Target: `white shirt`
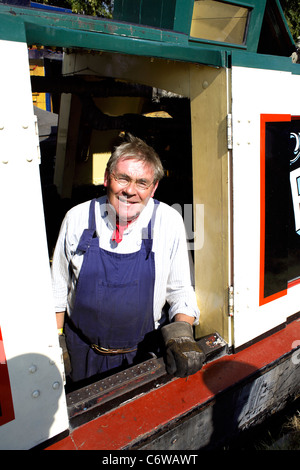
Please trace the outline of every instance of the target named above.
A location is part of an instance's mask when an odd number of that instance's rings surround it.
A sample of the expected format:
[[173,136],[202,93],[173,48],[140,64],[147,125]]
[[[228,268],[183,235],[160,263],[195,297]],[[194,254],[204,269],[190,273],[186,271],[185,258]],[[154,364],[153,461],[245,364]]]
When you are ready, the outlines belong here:
[[[157,209],[153,231],[153,245],[152,249],[155,255],[155,277],[153,309],[155,329],[163,322],[165,314],[162,309],[167,301],[169,305],[169,321],[179,312],[195,318],[194,324],[198,324],[199,315],[194,288],[194,281],[191,258],[187,248],[186,233],[182,217],[177,211],[164,203],[160,202]],[[75,253],[79,241],[84,229],[88,228],[90,200],[71,209],[66,215],[63,221],[58,238],[53,258],[52,267],[53,292],[56,312],[61,312],[66,310],[68,315],[72,315],[76,286],[84,256]],[[97,200],[95,208],[96,231],[99,238],[99,247],[112,252],[123,254],[139,251],[142,241],[142,229],[148,226],[154,207],[154,202],[151,198],[137,219],[130,224],[124,232],[122,241],[118,244],[111,240],[115,226],[107,211],[107,197],[103,196]],[[74,275],[70,275],[70,267]]]

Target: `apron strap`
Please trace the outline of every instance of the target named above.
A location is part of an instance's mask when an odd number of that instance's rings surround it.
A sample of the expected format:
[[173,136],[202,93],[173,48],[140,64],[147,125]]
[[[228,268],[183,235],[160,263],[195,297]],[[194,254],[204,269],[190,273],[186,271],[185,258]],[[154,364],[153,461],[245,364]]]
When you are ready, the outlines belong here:
[[96,231],[95,211],[95,207],[96,199],[93,199],[90,204],[89,213],[89,229],[92,230]]
[[89,228],[84,230],[81,236],[76,252],[81,251],[79,252],[85,253],[90,245],[91,241],[91,239],[95,237],[96,228],[95,217],[95,205],[96,199],[93,199],[90,204],[89,213]]
[[[148,228],[143,229],[143,242],[146,250],[146,259],[148,259],[150,254],[152,250],[153,241],[152,232],[152,228],[154,224],[156,213],[159,203],[160,202],[155,199],[154,200],[154,206],[153,213],[149,222],[148,227]],[[146,236],[144,236],[145,233]]]

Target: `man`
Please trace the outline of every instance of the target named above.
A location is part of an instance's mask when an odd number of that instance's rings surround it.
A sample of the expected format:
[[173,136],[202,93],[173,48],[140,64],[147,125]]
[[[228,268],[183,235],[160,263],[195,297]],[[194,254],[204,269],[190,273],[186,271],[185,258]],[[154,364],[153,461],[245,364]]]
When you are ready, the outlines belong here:
[[[72,369],[72,380],[76,381],[134,363],[143,358],[145,353],[156,351],[155,334],[160,328],[166,349],[167,371],[182,377],[194,373],[202,367],[204,355],[193,338],[192,325],[198,323],[199,313],[193,288],[183,220],[177,211],[165,204],[153,199],[157,186],[164,173],[160,160],[155,151],[140,139],[130,136],[130,140],[117,147],[108,162],[103,183],[107,190],[107,196],[80,204],[69,211],[63,221],[54,254],[52,266],[53,288],[58,329],[64,328]],[[164,309],[166,302],[170,306],[167,315]]]

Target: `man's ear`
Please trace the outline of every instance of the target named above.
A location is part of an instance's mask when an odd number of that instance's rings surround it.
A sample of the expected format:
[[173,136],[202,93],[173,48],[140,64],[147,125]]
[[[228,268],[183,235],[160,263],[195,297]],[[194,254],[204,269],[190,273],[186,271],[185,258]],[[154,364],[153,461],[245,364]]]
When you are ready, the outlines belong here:
[[160,182],[157,181],[154,186],[150,197],[153,197],[158,186],[158,183]]
[[104,176],[104,187],[107,187],[108,186],[109,174],[108,170],[106,168]]

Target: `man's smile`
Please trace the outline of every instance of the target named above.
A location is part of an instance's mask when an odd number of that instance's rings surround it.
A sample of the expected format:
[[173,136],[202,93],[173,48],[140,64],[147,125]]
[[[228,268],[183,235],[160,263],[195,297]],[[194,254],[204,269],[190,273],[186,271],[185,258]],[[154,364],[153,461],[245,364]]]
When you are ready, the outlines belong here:
[[[114,169],[114,174],[111,175],[107,173],[105,175],[104,185],[107,189],[107,195],[109,202],[114,209],[119,220],[125,221],[129,221],[138,217],[150,198],[153,197],[155,191],[158,183],[152,183],[144,189],[140,187],[142,181],[146,181],[153,182],[154,176],[154,169],[150,164],[146,164],[142,161],[129,158],[125,158],[118,161],[117,165]],[[120,179],[125,181],[125,188],[122,180],[120,185],[119,183]],[[135,184],[137,180],[139,183]]]

